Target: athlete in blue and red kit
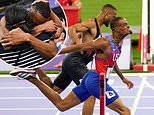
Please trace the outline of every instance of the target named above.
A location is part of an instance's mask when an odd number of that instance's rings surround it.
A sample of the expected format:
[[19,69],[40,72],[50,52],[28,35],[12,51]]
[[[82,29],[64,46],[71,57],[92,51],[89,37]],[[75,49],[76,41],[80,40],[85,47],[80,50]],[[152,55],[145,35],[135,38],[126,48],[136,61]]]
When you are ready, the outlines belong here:
[[102,86],[101,92],[102,92],[100,97],[100,80],[105,80],[100,78],[101,74],[105,75],[106,83],[106,93],[105,91],[106,97],[106,103],[107,107],[115,111],[121,115],[130,115],[130,110],[123,104],[118,95],[111,86],[108,85],[107,82],[109,74],[113,67],[114,70],[122,80],[129,88],[133,88],[133,83],[123,76],[118,67],[116,63],[116,61],[120,55],[121,51],[121,46],[123,38],[127,36],[129,34],[131,34],[131,30],[130,30],[128,25],[126,19],[125,19],[121,17],[115,17],[117,18],[113,19],[110,25],[112,32],[112,36],[108,36],[103,38],[99,38],[92,41],[80,44],[70,46],[66,48],[62,49],[61,53],[66,53],[76,51],[80,51],[95,50],[96,52],[95,61],[96,59],[96,70],[91,70],[86,73],[83,79],[80,84],[73,89],[68,95],[68,96],[63,99],[51,88],[46,85],[35,77],[31,76],[27,78],[26,79],[32,83],[41,90],[41,91],[59,110],[63,111],[67,110],[81,103],[86,100],[92,95],[99,99],[105,99],[101,97],[104,92],[104,90]]

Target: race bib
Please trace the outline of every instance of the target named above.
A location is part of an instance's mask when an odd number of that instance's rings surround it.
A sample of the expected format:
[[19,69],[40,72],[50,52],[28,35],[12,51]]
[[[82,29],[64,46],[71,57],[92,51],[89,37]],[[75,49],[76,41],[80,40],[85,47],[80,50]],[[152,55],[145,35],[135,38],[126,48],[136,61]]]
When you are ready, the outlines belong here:
[[106,93],[105,93],[108,99],[110,99],[116,96],[114,92],[112,91],[106,91]]

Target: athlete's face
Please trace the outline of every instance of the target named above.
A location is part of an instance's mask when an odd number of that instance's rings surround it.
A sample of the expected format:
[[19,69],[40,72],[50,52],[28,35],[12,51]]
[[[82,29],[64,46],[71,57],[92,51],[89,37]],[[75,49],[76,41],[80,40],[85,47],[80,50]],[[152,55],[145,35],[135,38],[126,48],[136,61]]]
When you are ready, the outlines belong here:
[[117,11],[115,10],[111,10],[113,11],[108,12],[105,17],[105,22],[104,23],[106,27],[108,27],[110,23],[116,16],[117,15]]
[[132,31],[130,29],[130,27],[129,27],[126,19],[123,19],[119,20],[119,21],[117,25],[118,31],[118,32],[125,37],[126,35],[131,34],[132,34]]
[[33,20],[34,23],[37,24],[41,24],[47,21],[49,20],[45,18],[40,14],[40,13],[35,11],[35,9],[34,11],[32,7],[30,10],[31,16]]

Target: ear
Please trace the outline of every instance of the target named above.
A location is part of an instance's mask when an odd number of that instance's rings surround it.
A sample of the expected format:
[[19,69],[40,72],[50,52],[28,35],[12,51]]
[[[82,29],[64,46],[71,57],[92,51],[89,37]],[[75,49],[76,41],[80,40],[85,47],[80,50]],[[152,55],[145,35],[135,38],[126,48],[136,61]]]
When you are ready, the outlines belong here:
[[106,12],[104,16],[104,19],[107,20],[108,18],[108,13]]

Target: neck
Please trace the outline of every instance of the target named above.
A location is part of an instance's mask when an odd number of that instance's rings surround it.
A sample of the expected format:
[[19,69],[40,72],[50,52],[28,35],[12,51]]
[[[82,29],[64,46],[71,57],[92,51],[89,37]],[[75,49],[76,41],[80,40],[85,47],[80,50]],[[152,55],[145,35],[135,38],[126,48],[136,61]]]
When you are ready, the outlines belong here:
[[112,32],[112,34],[113,40],[117,47],[118,45],[119,47],[119,43],[122,41],[123,37],[120,35],[116,33]]

